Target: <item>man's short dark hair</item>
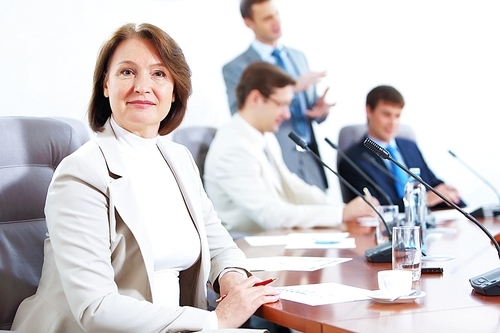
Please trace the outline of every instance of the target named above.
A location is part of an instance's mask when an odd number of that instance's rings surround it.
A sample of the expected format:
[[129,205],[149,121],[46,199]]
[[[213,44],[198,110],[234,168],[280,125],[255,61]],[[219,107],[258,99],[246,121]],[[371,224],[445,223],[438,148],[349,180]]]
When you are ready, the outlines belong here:
[[382,85],[374,88],[368,93],[366,101],[366,105],[370,107],[373,111],[379,102],[383,101],[387,103],[397,105],[404,108],[405,103],[404,99],[400,92],[391,86]]
[[236,88],[236,93],[238,109],[241,109],[244,105],[249,94],[253,90],[258,90],[264,98],[268,98],[278,88],[282,88],[291,85],[295,85],[296,81],[288,74],[284,70],[277,66],[266,62],[259,61],[249,64],[243,72]]
[[253,19],[252,5],[270,1],[272,0],[242,0],[240,3],[240,11],[243,18],[246,18]]

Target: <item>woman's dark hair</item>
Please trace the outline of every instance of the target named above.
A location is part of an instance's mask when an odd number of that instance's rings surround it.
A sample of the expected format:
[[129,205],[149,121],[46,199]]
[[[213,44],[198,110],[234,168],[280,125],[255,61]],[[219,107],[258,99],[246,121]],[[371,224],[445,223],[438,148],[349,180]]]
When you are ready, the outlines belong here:
[[173,91],[175,98],[167,115],[160,123],[158,134],[163,135],[168,134],[178,127],[182,121],[186,111],[188,99],[192,92],[191,77],[191,71],[185,59],[183,52],[176,42],[166,33],[156,26],[146,23],[137,25],[130,23],[122,26],[103,44],[99,53],[96,63],[93,80],[93,89],[88,109],[88,116],[90,127],[96,132],[101,132],[104,125],[111,115],[111,109],[109,99],[104,96],[104,83],[107,74],[109,63],[116,49],[121,42],[131,38],[138,37],[150,41],[155,47],[163,63],[167,68],[171,74],[174,81],[174,89]]

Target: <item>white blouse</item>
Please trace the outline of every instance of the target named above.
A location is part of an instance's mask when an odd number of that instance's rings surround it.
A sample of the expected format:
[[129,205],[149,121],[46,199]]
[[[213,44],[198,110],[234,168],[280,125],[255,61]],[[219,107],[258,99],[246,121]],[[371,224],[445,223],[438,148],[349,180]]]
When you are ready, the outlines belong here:
[[179,272],[188,268],[196,262],[201,252],[201,248],[199,236],[192,221],[176,180],[170,168],[156,145],[157,138],[148,139],[137,136],[120,127],[111,116],[111,125],[116,135],[120,151],[132,182],[134,192],[129,195],[135,195],[144,220],[144,225],[149,235],[154,257],[154,279],[152,288],[153,303],[165,306],[179,306]]

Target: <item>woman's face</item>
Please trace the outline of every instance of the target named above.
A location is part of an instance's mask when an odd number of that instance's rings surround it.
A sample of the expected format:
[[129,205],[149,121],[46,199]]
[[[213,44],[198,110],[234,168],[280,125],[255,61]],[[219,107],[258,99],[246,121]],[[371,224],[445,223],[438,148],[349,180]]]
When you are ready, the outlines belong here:
[[130,38],[119,44],[111,58],[104,83],[104,95],[109,98],[113,118],[121,127],[139,136],[146,138],[151,138],[157,136],[160,123],[167,115],[174,100],[174,83],[171,74],[163,63],[153,44],[148,40],[140,38]]

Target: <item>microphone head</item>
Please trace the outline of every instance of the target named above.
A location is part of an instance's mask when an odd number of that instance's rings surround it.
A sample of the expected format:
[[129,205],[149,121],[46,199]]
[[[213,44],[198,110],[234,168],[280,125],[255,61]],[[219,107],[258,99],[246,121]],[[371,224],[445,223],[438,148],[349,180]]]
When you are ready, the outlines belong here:
[[371,150],[374,153],[380,157],[384,159],[389,159],[390,155],[388,151],[384,148],[379,145],[371,139],[367,137],[364,141],[364,146]]
[[294,132],[292,131],[291,131],[288,136],[299,146],[303,149],[305,150],[309,150],[308,144]]
[[327,138],[328,137],[325,137],[325,141],[331,146],[335,149],[338,150],[339,150],[338,146]]

